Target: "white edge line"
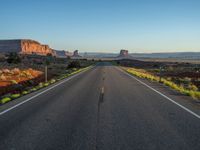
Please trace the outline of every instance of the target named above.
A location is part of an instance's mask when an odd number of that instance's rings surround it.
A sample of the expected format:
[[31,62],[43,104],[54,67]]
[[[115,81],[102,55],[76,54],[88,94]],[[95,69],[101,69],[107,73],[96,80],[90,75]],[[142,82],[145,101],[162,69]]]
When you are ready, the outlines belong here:
[[1,116],[6,113],[22,105],[27,102],[28,102],[41,95],[44,93],[45,93],[54,88],[70,80],[75,77],[80,75],[86,71],[93,68],[92,66],[91,68],[89,68],[83,71],[78,73],[79,74],[76,74],[66,79],[65,79],[61,82],[55,85],[54,85],[47,89],[29,98],[11,107],[1,112],[0,111],[0,116]]
[[186,111],[199,119],[200,119],[200,115],[197,114],[190,110],[184,106],[178,103],[164,94],[158,91],[145,83],[138,79],[132,75],[131,75],[120,68],[118,67],[116,67],[117,69],[129,76],[139,82],[143,85],[147,87],[152,90],[158,94],[162,96],[173,103],[180,107]]

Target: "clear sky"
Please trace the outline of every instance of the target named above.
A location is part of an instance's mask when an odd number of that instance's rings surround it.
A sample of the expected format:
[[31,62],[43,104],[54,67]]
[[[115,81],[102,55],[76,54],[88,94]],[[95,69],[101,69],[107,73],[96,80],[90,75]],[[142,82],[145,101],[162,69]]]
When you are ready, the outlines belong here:
[[24,38],[33,39],[45,44],[49,44],[53,49],[62,49],[71,50],[78,49],[82,52],[117,52],[121,49],[127,49],[133,52],[167,52],[190,51],[200,51],[200,0],[0,0],[0,39],[9,39]]

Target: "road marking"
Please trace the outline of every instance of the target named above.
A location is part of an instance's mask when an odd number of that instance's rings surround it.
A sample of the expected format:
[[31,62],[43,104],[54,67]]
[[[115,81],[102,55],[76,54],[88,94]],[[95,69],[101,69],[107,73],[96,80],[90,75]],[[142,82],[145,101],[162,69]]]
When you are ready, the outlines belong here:
[[104,87],[102,87],[100,93],[98,105],[98,111],[100,108],[100,104],[104,102]]
[[102,87],[101,90],[101,94],[104,94],[104,87]]
[[199,119],[200,119],[200,115],[197,114],[184,106],[178,103],[164,94],[160,92],[152,87],[148,85],[142,81],[136,78],[135,76],[131,75],[120,68],[116,67],[117,69],[129,76],[139,82],[143,85],[147,87],[152,90],[158,94],[162,96],[173,103],[186,111]]
[[90,69],[92,68],[90,68],[88,69],[87,69],[81,72],[70,77],[66,79],[65,79],[59,83],[55,85],[54,85],[47,89],[29,98],[11,107],[1,112],[0,111],[0,116],[1,116],[6,113],[20,106],[25,103],[30,101],[39,96],[45,93],[58,86],[72,79],[73,78],[82,74],[86,71]]

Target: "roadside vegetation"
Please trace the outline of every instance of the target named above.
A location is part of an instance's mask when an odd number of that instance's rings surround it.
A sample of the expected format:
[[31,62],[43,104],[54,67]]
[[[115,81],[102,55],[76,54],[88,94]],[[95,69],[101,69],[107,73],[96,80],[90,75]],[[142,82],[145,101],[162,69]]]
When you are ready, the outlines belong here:
[[[20,56],[14,53],[12,53],[7,56],[7,58],[0,62],[0,104],[3,104],[23,96],[41,89],[73,75],[85,70],[89,67],[95,64],[97,62],[82,59],[78,60],[72,60],[68,58],[56,58],[50,55],[46,56],[35,56],[37,55]],[[45,72],[47,66],[47,77],[46,79]]]
[[55,83],[56,82],[57,82],[64,79],[81,72],[90,68],[92,66],[87,66],[89,67],[79,68],[80,69],[73,68],[72,70],[65,74],[63,74],[58,77],[47,82],[41,82],[37,85],[36,86],[28,87],[24,90],[18,91],[12,92],[14,93],[9,93],[5,95],[1,96],[0,103],[0,104],[4,104],[8,102],[18,98],[20,97],[36,91]]
[[192,98],[200,100],[200,92],[198,87],[192,83],[190,78],[179,78],[179,80],[171,78],[172,77],[164,77],[158,76],[154,74],[143,69],[139,69],[131,67],[123,67],[123,69],[129,73],[138,77],[147,79],[153,81],[159,82],[164,84],[164,85],[168,86],[173,89],[180,92],[181,93],[192,97]]
[[18,64],[22,61],[21,60],[20,56],[16,53],[12,52],[14,53],[10,53],[8,56],[7,61],[9,64],[13,63]]

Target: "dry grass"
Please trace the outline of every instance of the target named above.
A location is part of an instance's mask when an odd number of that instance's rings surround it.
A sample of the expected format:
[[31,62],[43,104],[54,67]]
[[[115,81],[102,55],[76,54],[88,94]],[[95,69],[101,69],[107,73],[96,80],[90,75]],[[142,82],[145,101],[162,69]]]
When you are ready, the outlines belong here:
[[195,99],[200,99],[200,92],[196,86],[191,84],[190,83],[190,87],[187,89],[181,85],[176,84],[173,82],[169,80],[162,78],[160,81],[160,77],[154,75],[142,69],[131,68],[123,67],[123,69],[129,73],[141,78],[143,78],[153,81],[160,82],[167,86],[171,87],[171,88],[176,90],[177,91],[178,91],[183,94],[190,96]]

